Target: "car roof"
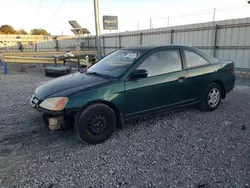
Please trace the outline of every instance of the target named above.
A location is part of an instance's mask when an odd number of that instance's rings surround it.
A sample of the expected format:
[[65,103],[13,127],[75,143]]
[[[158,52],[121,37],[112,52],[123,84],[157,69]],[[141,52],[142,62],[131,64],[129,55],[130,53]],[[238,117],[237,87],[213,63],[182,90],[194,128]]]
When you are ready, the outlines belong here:
[[210,55],[205,53],[198,49],[190,46],[180,45],[153,45],[149,46],[136,46],[132,47],[122,48],[122,50],[131,50],[140,51],[142,53],[146,53],[151,50],[155,49],[164,48],[170,48],[168,49],[175,48],[180,48],[194,51],[206,58],[208,61],[213,63],[214,62],[218,62],[218,60]]
[[170,47],[168,48],[174,47],[181,48],[185,47],[190,48],[189,46],[179,45],[151,45],[147,46],[137,46],[122,48],[124,50],[133,50],[148,51],[154,49],[165,47]]

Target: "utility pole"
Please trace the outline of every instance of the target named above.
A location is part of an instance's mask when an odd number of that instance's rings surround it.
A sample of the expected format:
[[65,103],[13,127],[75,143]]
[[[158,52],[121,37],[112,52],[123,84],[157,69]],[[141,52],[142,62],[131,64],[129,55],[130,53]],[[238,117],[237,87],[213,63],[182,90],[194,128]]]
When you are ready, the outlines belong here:
[[137,26],[137,30],[139,30],[139,22],[138,20]]
[[99,12],[99,0],[94,0],[94,5],[95,21],[95,25],[96,35],[96,39],[97,55],[98,59],[102,58],[101,57],[101,50],[100,35],[100,27]]
[[152,29],[152,18],[150,18],[150,29]]
[[169,18],[168,16],[168,28],[169,26],[170,16]]
[[216,8],[214,8],[213,15],[213,21],[214,23],[215,19]]
[[217,26],[215,24],[215,18],[216,8],[212,9],[214,10],[213,13],[213,27],[212,25],[214,32],[213,33],[213,37],[210,38],[212,38],[211,45],[211,49],[210,53],[212,54],[212,52],[214,57],[215,57],[216,47],[217,33]]

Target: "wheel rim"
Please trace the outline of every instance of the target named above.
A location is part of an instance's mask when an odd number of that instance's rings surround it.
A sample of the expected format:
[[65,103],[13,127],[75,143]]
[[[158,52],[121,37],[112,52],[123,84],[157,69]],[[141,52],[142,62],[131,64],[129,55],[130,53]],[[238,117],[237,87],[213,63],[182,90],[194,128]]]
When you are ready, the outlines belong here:
[[106,115],[100,113],[98,114],[97,114],[93,116],[88,119],[87,128],[87,130],[89,135],[99,135],[103,133],[107,129],[108,123],[108,119]]
[[210,91],[208,95],[208,104],[210,107],[214,107],[219,103],[220,99],[220,93],[219,89],[215,88],[214,88],[211,90]]

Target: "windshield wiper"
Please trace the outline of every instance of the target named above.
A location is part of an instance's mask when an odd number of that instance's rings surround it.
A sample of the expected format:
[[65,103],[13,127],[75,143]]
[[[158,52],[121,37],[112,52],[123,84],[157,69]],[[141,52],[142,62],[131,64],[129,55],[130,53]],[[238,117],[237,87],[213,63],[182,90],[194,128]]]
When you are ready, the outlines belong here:
[[106,78],[115,78],[115,77],[107,75],[102,74],[95,72],[88,72],[87,70],[86,74],[88,75],[92,75],[99,76]]
[[100,75],[100,74],[96,72],[88,72],[87,70],[86,74],[91,75],[101,76]]

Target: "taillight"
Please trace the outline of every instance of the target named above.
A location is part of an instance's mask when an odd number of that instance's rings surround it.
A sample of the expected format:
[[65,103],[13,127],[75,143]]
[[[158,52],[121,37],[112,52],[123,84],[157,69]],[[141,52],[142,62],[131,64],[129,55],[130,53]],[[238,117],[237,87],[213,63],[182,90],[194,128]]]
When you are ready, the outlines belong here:
[[232,71],[232,75],[235,75],[235,68],[233,68]]

